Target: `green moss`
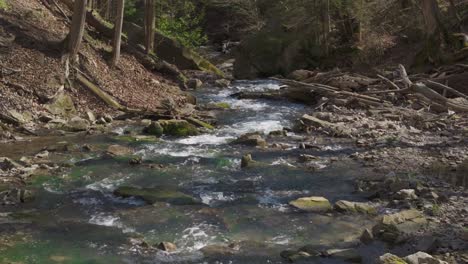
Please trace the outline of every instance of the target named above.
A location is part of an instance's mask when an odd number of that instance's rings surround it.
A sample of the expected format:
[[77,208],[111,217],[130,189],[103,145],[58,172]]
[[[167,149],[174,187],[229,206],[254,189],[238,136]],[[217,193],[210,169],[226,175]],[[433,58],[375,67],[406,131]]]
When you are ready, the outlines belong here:
[[205,129],[210,129],[210,130],[214,129],[214,125],[213,127],[212,125],[200,120],[193,118],[187,118],[187,121],[197,126],[207,128]]
[[198,130],[195,126],[184,120],[165,120],[160,122],[164,130],[164,134],[171,136],[183,137],[188,136],[192,136],[197,135],[199,134]]
[[231,107],[229,103],[223,102],[218,103],[214,104],[215,106],[221,108],[226,109],[230,109]]
[[327,199],[320,197],[307,197],[303,198],[300,198],[296,200],[290,202],[290,206],[291,205],[302,210],[312,212],[321,212],[328,211],[332,208],[330,203]]
[[157,142],[158,140],[158,138],[154,136],[148,136],[140,135],[136,136],[126,135],[122,135],[120,136],[116,136],[112,138],[116,140],[130,143],[150,143]]
[[99,256],[97,252],[95,254],[77,246],[71,247],[73,246],[68,247],[63,243],[55,243],[43,241],[39,242],[20,242],[12,246],[0,250],[0,263],[27,263],[48,264],[59,263],[82,264],[120,263],[116,257],[109,257]]
[[0,0],[0,10],[8,10],[9,8],[9,6],[7,2],[5,1],[7,0]]

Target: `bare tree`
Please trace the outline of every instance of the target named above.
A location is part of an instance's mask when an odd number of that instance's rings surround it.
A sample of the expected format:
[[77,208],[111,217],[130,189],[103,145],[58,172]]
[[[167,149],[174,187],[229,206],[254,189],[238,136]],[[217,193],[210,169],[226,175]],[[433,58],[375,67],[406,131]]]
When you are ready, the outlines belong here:
[[68,52],[71,59],[73,62],[75,60],[79,50],[82,40],[84,33],[85,24],[86,16],[86,12],[87,0],[75,0],[74,4],[72,20],[70,31],[69,38]]
[[155,0],[145,0],[145,45],[146,51],[148,54],[153,51],[154,46],[155,28]]
[[122,30],[124,14],[124,0],[117,0],[116,8],[116,15],[114,25],[114,35],[112,44],[113,48],[112,60],[111,61],[111,66],[116,66],[120,57],[121,40],[122,34]]

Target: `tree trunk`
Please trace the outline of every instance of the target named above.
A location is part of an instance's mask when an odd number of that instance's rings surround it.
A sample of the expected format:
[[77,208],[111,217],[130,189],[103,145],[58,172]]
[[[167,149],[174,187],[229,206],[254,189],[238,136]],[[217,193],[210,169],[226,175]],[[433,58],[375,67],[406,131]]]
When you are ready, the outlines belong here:
[[152,52],[154,48],[155,26],[155,4],[154,0],[145,0],[145,45],[146,51],[148,54]]
[[111,62],[111,66],[116,66],[120,57],[121,39],[124,14],[124,0],[117,0],[117,5],[116,16],[114,26],[114,35],[112,44],[113,46],[113,54]]
[[69,55],[72,61],[75,61],[77,55],[81,44],[84,33],[85,24],[86,16],[86,12],[87,0],[75,0],[74,5],[73,11],[72,22],[70,30],[70,35],[68,49]]

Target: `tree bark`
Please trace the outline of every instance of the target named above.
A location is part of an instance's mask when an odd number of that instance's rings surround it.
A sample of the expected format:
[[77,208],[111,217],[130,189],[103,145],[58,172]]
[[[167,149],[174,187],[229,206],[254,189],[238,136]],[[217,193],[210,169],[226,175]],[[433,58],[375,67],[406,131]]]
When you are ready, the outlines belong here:
[[154,48],[155,24],[155,4],[154,0],[145,0],[145,46],[147,54],[151,53],[152,52]]
[[114,35],[112,43],[113,47],[113,51],[111,63],[111,66],[115,67],[117,64],[120,57],[121,42],[122,34],[122,30],[124,14],[124,0],[117,0],[117,5],[116,16],[114,26]]
[[86,18],[86,12],[87,0],[75,0],[74,5],[73,11],[72,22],[70,30],[70,35],[68,49],[69,55],[72,61],[75,61],[77,55],[81,44],[84,33],[85,24]]

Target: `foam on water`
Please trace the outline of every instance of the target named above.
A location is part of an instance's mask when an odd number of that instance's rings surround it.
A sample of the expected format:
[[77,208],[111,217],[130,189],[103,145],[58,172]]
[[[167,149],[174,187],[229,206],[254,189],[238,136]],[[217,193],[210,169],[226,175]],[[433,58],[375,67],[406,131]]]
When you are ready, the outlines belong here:
[[207,158],[216,156],[217,151],[215,150],[192,146],[187,144],[182,144],[172,143],[169,145],[163,146],[155,144],[150,144],[146,145],[143,149],[137,152],[136,155],[140,155],[144,158],[148,158],[157,155],[166,155],[176,157],[193,157],[191,156],[200,157],[205,157]]
[[204,135],[194,136],[182,139],[176,141],[176,143],[187,145],[218,145],[227,143],[230,140],[235,138],[236,137],[228,136],[223,136],[211,134],[202,134]]
[[123,177],[119,179],[117,179],[105,178],[100,181],[95,182],[86,186],[87,189],[89,189],[97,191],[114,191],[117,187],[123,183],[128,176],[127,177]]
[[226,195],[222,192],[203,192],[199,194],[203,204],[211,205],[217,202],[221,202],[232,201],[236,199],[234,195]]
[[101,226],[114,227],[121,229],[124,233],[132,232],[136,231],[132,228],[126,227],[120,220],[120,218],[115,216],[109,215],[107,215],[103,213],[98,213],[96,214],[91,216],[91,218],[88,222],[91,224],[97,225]]
[[176,244],[183,250],[188,251],[196,251],[208,245],[215,243],[218,237],[218,231],[216,226],[202,223],[202,224],[197,225],[186,229],[182,232],[182,236],[176,240]]

